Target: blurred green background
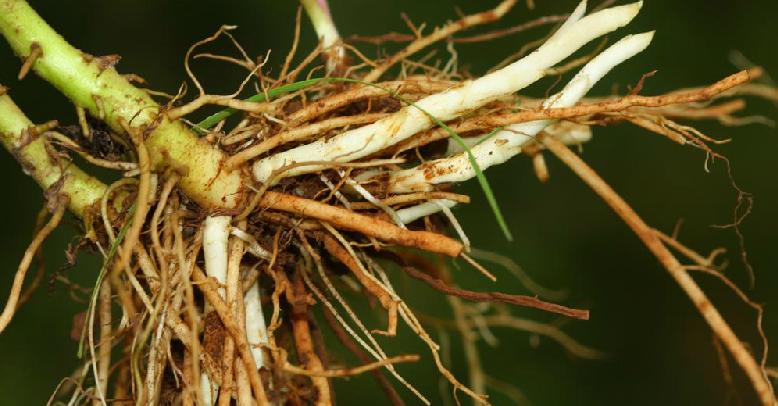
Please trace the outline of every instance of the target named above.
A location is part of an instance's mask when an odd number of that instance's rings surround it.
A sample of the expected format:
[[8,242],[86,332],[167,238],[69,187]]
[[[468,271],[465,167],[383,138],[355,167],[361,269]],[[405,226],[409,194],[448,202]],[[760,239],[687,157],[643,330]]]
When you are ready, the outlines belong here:
[[[484,365],[491,376],[515,385],[532,405],[684,404],[747,405],[756,402],[746,380],[729,358],[734,383],[726,382],[710,330],[682,292],[624,224],[582,183],[552,157],[547,156],[552,180],[543,186],[534,178],[529,160],[521,157],[487,172],[516,240],[510,244],[503,239],[475,182],[459,188],[474,197],[473,203],[455,210],[474,245],[509,255],[540,283],[571,292],[564,304],[591,309],[591,321],[565,321],[564,329],[581,342],[608,353],[606,360],[589,361],[572,358],[557,343],[519,331],[497,330],[499,347],[479,343]],[[94,55],[121,54],[120,72],[143,75],[152,88],[173,93],[185,78],[182,60],[188,46],[227,23],[241,26],[235,35],[252,56],[272,48],[271,67],[276,72],[292,42],[296,1],[89,1],[32,1],[33,6],[74,45]],[[583,156],[651,224],[668,232],[682,219],[681,240],[702,252],[721,246],[728,248],[727,275],[741,287],[749,288],[735,233],[710,226],[732,222],[736,194],[720,161],[704,172],[704,153],[621,123],[607,128],[595,128],[595,139],[584,147]],[[643,94],[654,94],[676,88],[708,84],[738,70],[728,59],[734,49],[778,77],[778,54],[775,50],[777,1],[651,0],[632,24],[610,36],[612,41],[627,33],[658,30],[652,47],[609,74],[592,94],[608,94],[616,85],[622,93],[644,73],[657,68],[659,72],[646,83]],[[43,404],[61,378],[71,373],[76,364],[76,343],[69,338],[72,317],[86,306],[72,301],[62,283],[47,284],[48,277],[30,302],[19,311],[9,329],[0,336],[0,403],[11,405]],[[738,185],[755,196],[753,211],[742,225],[748,256],[756,272],[756,288],[747,291],[755,301],[768,305],[763,327],[770,338],[778,337],[778,317],[771,310],[771,293],[778,292],[778,189],[776,185],[778,141],[776,129],[759,125],[731,128],[704,122],[698,126],[712,136],[734,140],[716,148],[730,158]],[[407,32],[399,14],[404,11],[415,22],[427,22],[429,27],[457,17],[456,7],[467,13],[491,7],[497,1],[394,1],[332,0],[332,9],[342,35],[376,35],[392,31]],[[41,192],[8,155],[0,160],[4,189],[0,222],[0,295],[4,303],[18,262],[29,240],[36,213],[42,205]],[[14,99],[36,123],[55,118],[66,124],[75,121],[74,109],[58,93],[33,75],[21,83],[15,79],[19,64],[6,45],[0,45],[0,83],[10,86]],[[487,43],[457,45],[460,66],[477,75],[549,30],[548,26]],[[440,381],[423,346],[406,332],[394,340],[383,340],[389,353],[421,352],[426,361],[398,368],[437,405],[450,403],[450,389],[440,390]],[[699,274],[695,276],[743,340],[759,355],[764,351],[755,329],[755,314],[717,281]],[[567,13],[575,7],[576,0],[537,0],[533,11],[522,1],[500,22],[488,28],[510,26],[542,15]],[[338,404],[384,404],[382,394],[370,376],[338,382]],[[233,91],[243,73],[228,65],[197,61],[194,65],[202,82],[214,93]],[[66,244],[74,240],[76,221],[71,219],[45,246],[48,276],[62,269]],[[445,301],[422,286],[409,282],[402,292],[408,300],[430,314],[442,315]],[[66,276],[89,287],[98,268],[97,258],[81,255],[77,267],[63,271]],[[450,347],[452,371],[463,380],[467,379],[459,340],[452,336]],[[474,289],[495,289],[466,268],[454,273],[460,285]],[[494,266],[499,290],[520,293],[527,291],[506,272]],[[748,113],[778,119],[776,105],[750,99]],[[305,20],[299,58],[315,45],[315,37]],[[541,321],[555,320],[539,312],[517,309],[514,314]],[[529,89],[527,93],[541,97],[554,79],[543,80]],[[490,391],[494,404],[512,404],[500,391]],[[361,46],[366,55],[376,56],[376,46]],[[398,389],[411,404],[417,404],[402,387]]]

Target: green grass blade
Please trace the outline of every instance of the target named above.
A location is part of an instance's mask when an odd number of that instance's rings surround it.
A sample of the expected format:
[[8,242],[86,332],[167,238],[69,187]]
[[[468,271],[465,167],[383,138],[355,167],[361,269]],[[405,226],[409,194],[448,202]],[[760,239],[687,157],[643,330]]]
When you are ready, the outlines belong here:
[[498,127],[494,129],[491,132],[484,136],[473,145],[475,146],[480,145],[488,140],[501,131],[502,131],[504,127]]
[[502,214],[495,196],[487,179],[477,162],[470,148],[458,134],[439,120],[432,119],[437,120],[437,124],[447,132],[466,152],[471,165],[475,171],[477,179],[486,197],[492,211],[503,233],[508,241],[513,241],[513,237]]
[[[245,99],[245,101],[254,102],[264,102],[269,98],[271,99],[285,93],[297,91],[316,84],[326,78],[315,78],[296,82],[268,90],[267,93],[260,93]],[[194,130],[202,133],[238,111],[232,108],[227,108],[211,115],[195,125]]]

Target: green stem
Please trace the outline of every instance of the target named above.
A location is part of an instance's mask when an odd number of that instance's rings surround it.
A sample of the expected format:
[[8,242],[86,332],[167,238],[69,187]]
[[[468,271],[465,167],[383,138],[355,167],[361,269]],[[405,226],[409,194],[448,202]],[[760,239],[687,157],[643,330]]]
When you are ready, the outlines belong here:
[[89,208],[98,201],[106,190],[106,186],[98,180],[88,175],[70,162],[59,158],[54,154],[43,136],[35,136],[33,129],[34,125],[7,95],[1,95],[0,100],[0,141],[3,145],[19,162],[26,173],[33,178],[45,191],[54,190],[69,197],[69,209],[78,216],[83,218]]
[[333,20],[326,0],[300,0],[300,1],[309,17],[316,33],[321,41],[324,48],[328,48],[337,43],[340,39],[339,35]]
[[129,123],[134,127],[150,126],[154,129],[145,141],[155,170],[162,170],[166,167],[172,167],[182,173],[180,186],[187,195],[203,207],[219,210],[237,210],[244,198],[244,180],[239,171],[228,172],[221,169],[225,155],[199,138],[182,123],[159,116],[160,108],[145,91],[136,88],[114,69],[109,60],[91,56],[71,46],[55,31],[23,0],[0,0],[0,31],[9,43],[16,54],[23,58],[28,56],[32,47],[37,46],[43,51],[33,64],[34,71],[57,88],[77,105],[86,109],[94,116],[103,120],[116,131],[123,131],[121,121]]
[[323,49],[323,56],[326,62],[326,67],[327,73],[338,72],[345,68],[346,60],[346,51],[343,44],[332,17],[327,0],[300,0],[305,10],[309,17]]

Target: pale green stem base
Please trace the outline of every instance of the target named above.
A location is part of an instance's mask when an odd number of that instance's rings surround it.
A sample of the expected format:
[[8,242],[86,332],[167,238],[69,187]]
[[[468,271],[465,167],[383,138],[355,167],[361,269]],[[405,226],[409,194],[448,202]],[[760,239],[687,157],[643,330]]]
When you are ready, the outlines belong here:
[[201,140],[183,124],[158,117],[160,108],[147,93],[134,87],[112,67],[109,59],[93,57],[71,46],[55,31],[23,0],[0,0],[0,31],[17,55],[25,59],[35,43],[43,52],[34,63],[33,70],[57,88],[77,105],[86,109],[94,116],[103,120],[116,131],[123,131],[121,121],[127,122],[133,127],[149,127],[153,129],[145,141],[155,170],[160,172],[169,166],[182,174],[180,186],[189,197],[208,210],[219,211],[237,211],[245,198],[244,178],[239,171],[228,172],[223,168],[224,154],[209,144]]
[[70,162],[52,155],[53,149],[49,148],[45,139],[42,135],[29,140],[30,130],[34,125],[6,94],[0,97],[0,140],[5,148],[19,161],[24,171],[33,178],[44,190],[61,193],[69,197],[69,209],[79,217],[84,217],[90,207],[100,200],[106,189],[106,185],[95,178],[88,175]]

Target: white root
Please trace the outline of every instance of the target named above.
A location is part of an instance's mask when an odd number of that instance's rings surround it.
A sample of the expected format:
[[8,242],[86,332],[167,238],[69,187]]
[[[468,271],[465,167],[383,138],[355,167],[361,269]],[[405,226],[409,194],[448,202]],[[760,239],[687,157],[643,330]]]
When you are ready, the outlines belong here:
[[[370,192],[363,187],[356,181],[350,178],[346,178],[346,184],[352,188],[357,193],[363,197],[367,201],[384,211],[397,225],[404,229],[406,228],[404,223],[399,217],[394,209],[383,203],[378,199],[373,196]],[[341,176],[344,177],[346,176],[341,172]]]
[[[236,227],[231,227],[232,218],[228,216],[208,216],[205,221],[203,239],[203,245],[206,273],[209,277],[215,278],[222,287],[226,284],[228,263],[228,243],[230,234],[246,242],[248,251],[261,258],[266,259],[272,254],[263,249],[251,235]],[[266,325],[261,305],[258,280],[244,295],[246,337],[257,368],[266,366],[265,357],[261,347],[268,345],[268,338]],[[213,405],[218,388],[212,383],[205,372],[201,376],[201,387],[204,403]],[[220,287],[218,291],[221,297],[225,298],[224,288]]]
[[543,130],[546,134],[555,138],[567,145],[579,145],[590,141],[592,137],[591,127],[589,125],[581,124],[569,121],[562,121],[551,124]]
[[[230,233],[230,225],[232,218],[229,216],[208,216],[204,223],[203,244],[203,248],[205,263],[205,269],[207,276],[215,279],[219,285],[218,291],[221,298],[225,300],[225,291],[224,287],[226,283],[228,262],[228,241]],[[202,395],[202,400],[205,405],[214,405],[218,391],[218,387],[215,383],[211,381],[207,373],[203,371],[200,377],[200,387]]]
[[203,246],[205,265],[205,269],[207,276],[216,279],[220,286],[218,292],[223,299],[225,294],[223,286],[226,284],[228,259],[228,240],[230,233],[231,216],[210,216],[206,218],[204,225]]
[[252,235],[244,231],[237,227],[232,227],[231,234],[246,243],[246,249],[253,255],[261,259],[268,260],[272,257],[272,253],[268,251],[260,245]]
[[587,4],[587,0],[582,0],[564,23],[559,27],[554,35],[560,35],[571,28],[571,27],[583,17],[586,12]]
[[[423,98],[413,106],[407,106],[397,112],[372,124],[348,131],[326,140],[322,139],[254,162],[253,173],[258,182],[269,182],[273,174],[283,167],[300,162],[323,161],[350,162],[370,155],[431,127],[435,124],[429,115],[444,121],[450,120],[482,106],[496,98],[513,93],[530,85],[544,76],[549,69],[592,40],[627,24],[635,17],[642,6],[642,1],[626,5],[609,8],[579,19],[572,18],[544,44],[534,52],[504,68],[446,91]],[[305,165],[286,170],[283,176],[292,176],[319,171],[326,168],[321,165]],[[586,2],[582,2],[576,10],[576,17],[582,14]]]
[[204,405],[210,406],[215,404],[216,399],[218,391],[218,385],[212,382],[206,372],[201,372],[200,381],[200,386],[202,393],[202,401]]
[[[244,296],[246,336],[257,368],[266,366],[264,354],[261,347],[268,345],[268,337],[266,324],[262,310],[259,288],[259,279],[247,291]],[[266,260],[272,259],[272,254],[260,245],[253,236],[237,227],[232,227],[230,233],[234,236],[246,243],[246,250],[256,257]]]
[[[553,137],[560,141],[566,145],[579,145],[590,141],[592,137],[592,131],[589,125],[568,121],[560,121],[550,125],[543,130],[546,135]],[[446,155],[450,156],[464,151],[461,144],[451,139],[449,139]],[[463,138],[464,144],[471,148],[477,144],[488,139],[488,134],[480,136]]]
[[420,218],[436,213],[441,210],[441,206],[450,208],[458,204],[454,201],[445,199],[436,199],[409,207],[397,210],[396,213],[400,221],[406,224],[410,223]]
[[349,200],[337,189],[335,184],[333,184],[325,174],[320,174],[320,179],[328,188],[331,192],[343,205],[347,209],[351,210],[351,205]]
[[261,348],[268,345],[268,338],[266,324],[262,310],[258,280],[246,293],[244,297],[246,336],[257,368],[261,368],[266,365],[265,356]]
[[[585,65],[563,90],[547,99],[542,108],[557,108],[574,106],[591,88],[598,81],[614,67],[645,49],[650,43],[653,37],[653,32],[627,36],[604,51]],[[467,154],[462,152],[453,156],[425,163],[414,168],[392,173],[389,182],[389,191],[393,193],[402,193],[432,190],[435,184],[465,181],[474,177],[476,173]],[[554,122],[554,120],[538,120],[509,126],[470,149],[478,165],[482,170],[494,165],[500,164],[520,153],[524,145],[533,140],[534,136]]]

